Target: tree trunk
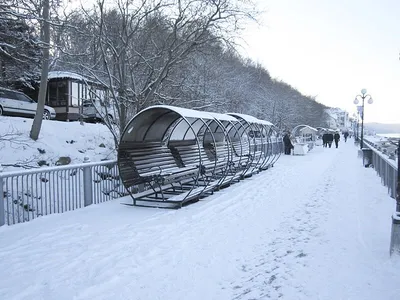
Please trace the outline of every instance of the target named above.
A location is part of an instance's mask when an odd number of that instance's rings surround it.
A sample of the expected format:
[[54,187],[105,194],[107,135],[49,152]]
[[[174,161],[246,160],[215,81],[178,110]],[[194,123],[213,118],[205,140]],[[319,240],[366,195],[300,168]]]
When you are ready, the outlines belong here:
[[37,108],[33,123],[31,128],[30,135],[30,139],[37,140],[39,136],[41,128],[44,110],[45,100],[47,92],[48,71],[49,67],[49,57],[50,35],[49,14],[49,0],[43,0],[43,37],[42,41],[44,45],[43,50],[43,58],[42,63],[41,78],[39,92]]

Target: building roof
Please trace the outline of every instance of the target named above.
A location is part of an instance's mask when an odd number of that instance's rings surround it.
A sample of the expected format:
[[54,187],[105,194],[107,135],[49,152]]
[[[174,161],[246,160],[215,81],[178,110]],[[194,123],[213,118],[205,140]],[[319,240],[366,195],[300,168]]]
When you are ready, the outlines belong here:
[[58,78],[63,79],[67,78],[70,79],[75,79],[81,81],[90,81],[89,79],[83,76],[76,73],[64,71],[50,71],[48,74],[48,79],[54,79]]

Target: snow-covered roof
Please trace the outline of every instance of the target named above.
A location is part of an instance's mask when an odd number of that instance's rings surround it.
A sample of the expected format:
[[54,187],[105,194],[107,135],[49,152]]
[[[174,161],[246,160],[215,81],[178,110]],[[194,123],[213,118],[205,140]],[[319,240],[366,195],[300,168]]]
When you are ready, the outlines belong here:
[[70,79],[74,79],[82,81],[90,81],[89,79],[83,76],[76,73],[64,71],[50,71],[48,74],[48,79],[57,79],[57,78],[61,79],[66,78]]
[[314,134],[318,132],[319,131],[315,128],[308,125],[306,125],[302,124],[295,127],[292,131],[293,136],[297,136],[300,132],[302,134],[307,133]]

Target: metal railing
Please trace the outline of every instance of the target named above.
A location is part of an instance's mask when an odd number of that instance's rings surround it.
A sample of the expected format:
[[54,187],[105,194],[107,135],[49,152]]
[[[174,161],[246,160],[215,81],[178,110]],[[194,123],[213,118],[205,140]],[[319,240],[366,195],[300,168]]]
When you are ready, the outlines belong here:
[[[396,199],[397,179],[397,163],[394,156],[390,153],[385,153],[380,150],[373,142],[366,139],[364,139],[364,147],[372,150],[371,165],[377,173],[381,178],[382,184],[388,188],[388,192],[391,198]],[[362,150],[360,150],[360,155],[362,155],[364,160],[365,154],[362,154]]]
[[67,166],[42,168],[34,170],[30,170],[0,173],[0,226],[6,224],[11,225],[29,221],[41,216],[69,211],[114,199],[125,195],[125,190],[120,180],[116,160],[111,161],[95,162],[86,162],[79,164]]

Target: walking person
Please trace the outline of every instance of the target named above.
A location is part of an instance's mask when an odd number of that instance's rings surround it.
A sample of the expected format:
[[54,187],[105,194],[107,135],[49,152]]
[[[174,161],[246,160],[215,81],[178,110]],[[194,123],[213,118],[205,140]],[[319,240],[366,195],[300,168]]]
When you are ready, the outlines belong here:
[[327,138],[328,135],[325,131],[322,136],[323,147],[326,148],[328,143]]
[[347,142],[347,139],[349,135],[349,132],[345,131],[347,132],[344,132],[343,137],[344,135],[345,142]]
[[327,135],[327,143],[329,147],[330,148],[331,148],[334,138],[334,136],[332,132],[329,132]]
[[290,137],[290,133],[288,132],[286,132],[283,138],[284,146],[284,152],[286,155],[290,155],[291,153],[291,149],[295,148],[294,147],[292,144]]
[[336,148],[338,148],[338,144],[340,139],[340,135],[339,132],[336,132],[334,135],[334,139]]

